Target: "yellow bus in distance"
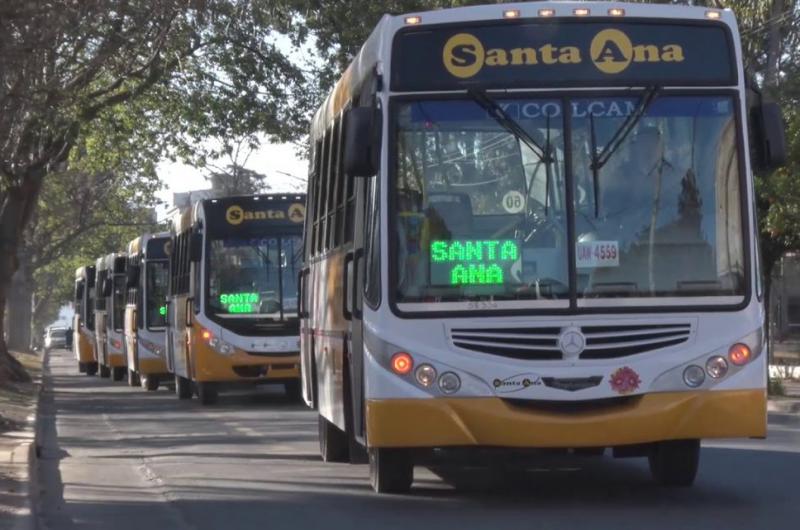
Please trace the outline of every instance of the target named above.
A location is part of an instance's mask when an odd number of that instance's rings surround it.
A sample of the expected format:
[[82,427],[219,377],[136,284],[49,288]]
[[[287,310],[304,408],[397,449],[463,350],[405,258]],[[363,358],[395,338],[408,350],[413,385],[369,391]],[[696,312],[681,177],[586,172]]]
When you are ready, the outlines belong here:
[[100,376],[105,377],[113,376],[113,381],[121,381],[125,376],[127,371],[123,330],[123,319],[125,307],[126,279],[125,271],[126,257],[124,253],[112,253],[98,259],[96,263],[97,276],[95,284],[95,303],[96,345]]
[[195,391],[203,405],[216,402],[220,390],[232,385],[249,385],[272,382],[283,384],[288,395],[300,398],[299,334],[297,281],[302,259],[302,231],[305,209],[305,195],[258,195],[203,200],[176,214],[172,221],[172,237],[169,247],[169,290],[167,308],[167,357],[169,370],[174,374],[177,396],[189,400]]
[[89,375],[96,375],[98,368],[97,358],[95,350],[94,319],[94,300],[95,266],[89,265],[77,268],[75,275],[74,304],[75,310],[73,318],[73,338],[72,347],[78,364],[79,372]]
[[144,234],[128,244],[126,276],[127,295],[124,320],[124,324],[128,380],[130,386],[140,385],[150,391],[157,390],[161,381],[170,376],[167,368],[165,352],[166,299],[168,283],[168,263],[166,249],[169,240],[169,233]]

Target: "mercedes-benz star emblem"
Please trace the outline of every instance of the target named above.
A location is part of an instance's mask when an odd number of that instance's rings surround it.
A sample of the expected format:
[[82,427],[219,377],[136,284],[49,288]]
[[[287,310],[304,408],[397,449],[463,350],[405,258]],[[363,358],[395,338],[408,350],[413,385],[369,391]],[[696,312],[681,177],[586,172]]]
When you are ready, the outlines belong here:
[[571,359],[576,358],[584,351],[586,342],[585,337],[581,331],[577,328],[568,328],[563,331],[559,337],[559,346],[565,358]]

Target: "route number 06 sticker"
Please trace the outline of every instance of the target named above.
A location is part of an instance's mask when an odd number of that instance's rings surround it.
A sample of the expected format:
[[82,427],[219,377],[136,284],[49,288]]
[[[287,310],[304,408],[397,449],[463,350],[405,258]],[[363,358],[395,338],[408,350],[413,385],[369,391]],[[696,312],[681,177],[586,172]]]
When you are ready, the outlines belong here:
[[619,245],[617,241],[593,241],[591,242],[579,242],[576,246],[576,263],[578,268],[619,267]]
[[505,211],[510,214],[514,214],[522,212],[525,206],[525,197],[520,191],[512,190],[505,194],[502,200],[502,205]]

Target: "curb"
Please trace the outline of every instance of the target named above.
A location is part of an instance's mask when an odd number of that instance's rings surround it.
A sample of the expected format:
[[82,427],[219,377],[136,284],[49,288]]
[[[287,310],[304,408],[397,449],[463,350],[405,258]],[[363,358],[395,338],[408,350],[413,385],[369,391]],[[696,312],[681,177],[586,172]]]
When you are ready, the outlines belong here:
[[767,409],[769,413],[788,414],[800,414],[800,399],[782,399],[778,400],[769,400],[768,403]]
[[10,453],[8,463],[12,465],[25,465],[27,475],[26,480],[21,482],[19,494],[24,500],[24,505],[18,513],[19,516],[10,530],[34,530],[38,527],[37,520],[39,492],[38,468],[39,446],[39,417],[41,397],[44,387],[44,372],[49,361],[49,353],[42,356],[42,373],[39,379],[34,381],[35,388],[33,398],[32,414],[25,430],[17,433],[21,441]]

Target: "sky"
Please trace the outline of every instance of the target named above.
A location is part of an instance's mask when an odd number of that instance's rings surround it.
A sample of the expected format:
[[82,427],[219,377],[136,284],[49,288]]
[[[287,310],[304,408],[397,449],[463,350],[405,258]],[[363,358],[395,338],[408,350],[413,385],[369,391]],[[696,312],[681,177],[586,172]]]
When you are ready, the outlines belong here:
[[[248,169],[267,175],[267,182],[271,187],[270,192],[305,192],[305,179],[307,175],[307,162],[298,156],[296,146],[292,144],[273,144],[263,139],[260,148],[252,152],[244,165]],[[178,162],[165,161],[161,162],[157,169],[158,174],[165,186],[158,194],[159,199],[167,203],[167,207],[161,207],[157,209],[159,219],[163,219],[165,212],[172,204],[172,193],[210,188],[210,183],[205,180],[204,176],[208,173],[208,169],[198,168]],[[217,165],[224,166],[228,164],[228,160],[220,160]]]

